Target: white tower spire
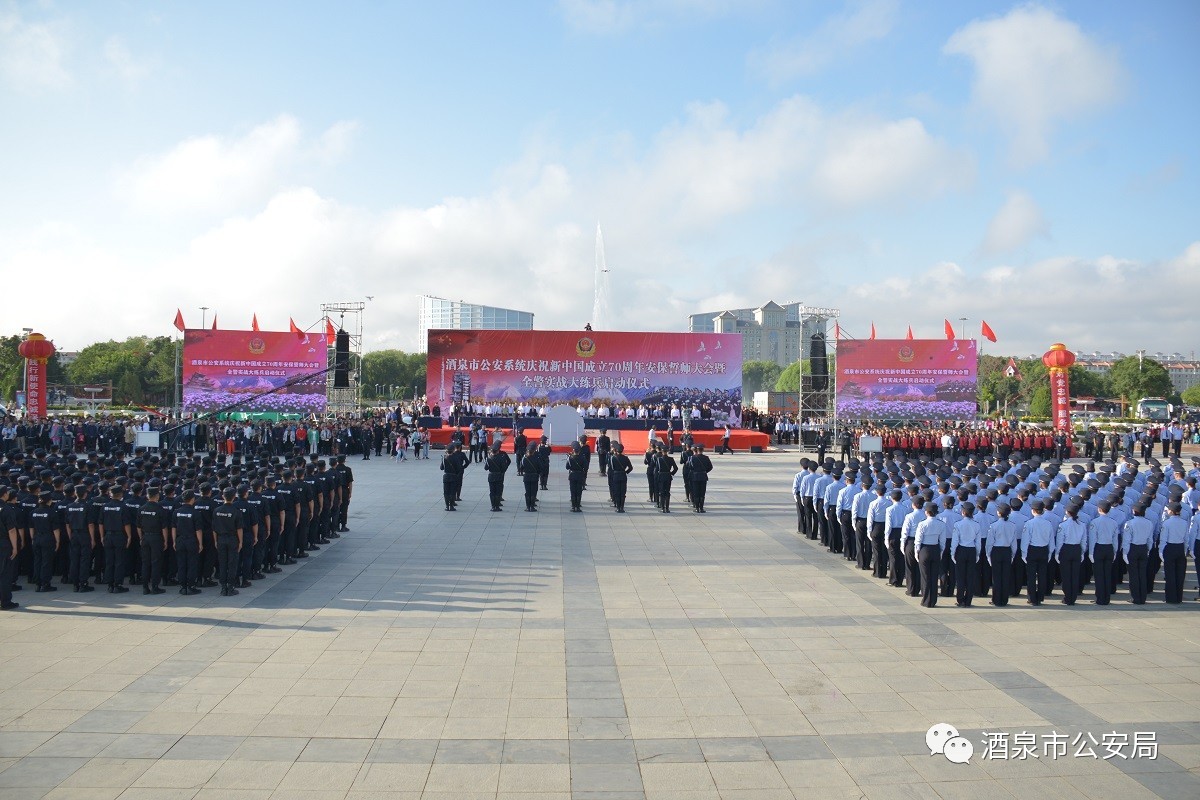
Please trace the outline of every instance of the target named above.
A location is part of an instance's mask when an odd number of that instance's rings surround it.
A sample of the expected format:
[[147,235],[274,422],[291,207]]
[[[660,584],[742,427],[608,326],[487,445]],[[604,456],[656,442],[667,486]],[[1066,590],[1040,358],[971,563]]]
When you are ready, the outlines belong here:
[[594,330],[608,329],[610,325],[609,314],[609,271],[607,265],[601,228],[598,221],[596,230],[594,291],[594,303],[591,323]]

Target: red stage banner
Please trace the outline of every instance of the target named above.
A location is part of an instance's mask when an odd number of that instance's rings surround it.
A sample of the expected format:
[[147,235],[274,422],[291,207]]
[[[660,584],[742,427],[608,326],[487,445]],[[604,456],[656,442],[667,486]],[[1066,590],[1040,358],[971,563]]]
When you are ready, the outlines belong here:
[[31,358],[25,360],[26,368],[26,412],[28,416],[38,419],[46,419],[47,408],[46,375],[47,364],[43,360]]
[[843,340],[838,343],[836,354],[836,407],[838,416],[847,419],[905,420],[973,420],[977,412],[977,349],[973,339],[899,340]]
[[429,330],[426,398],[446,409],[452,402],[526,402],[534,404],[581,403],[706,403],[716,408],[741,407],[742,347],[741,334],[578,331]]
[[[269,332],[191,329],[185,331],[182,374],[184,411],[209,412],[237,403],[239,411],[257,411],[313,413],[323,412],[326,406],[326,381],[323,372],[327,366],[328,351],[322,335],[298,335],[291,332]],[[255,399],[253,395],[287,385],[276,393]],[[296,380],[312,373],[321,373],[309,378]]]

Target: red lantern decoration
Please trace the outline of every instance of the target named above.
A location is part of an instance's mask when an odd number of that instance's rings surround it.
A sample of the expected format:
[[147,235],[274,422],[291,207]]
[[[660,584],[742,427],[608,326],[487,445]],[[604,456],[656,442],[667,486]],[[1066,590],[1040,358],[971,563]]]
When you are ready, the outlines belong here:
[[1071,433],[1070,400],[1068,369],[1076,360],[1074,354],[1061,343],[1055,343],[1042,357],[1043,364],[1048,368],[1051,392],[1052,420],[1054,428]]
[[26,359],[25,385],[26,389],[26,412],[32,418],[37,419],[46,418],[46,361],[56,353],[55,345],[40,333],[30,333],[18,347],[18,353]]
[[40,333],[31,333],[18,347],[18,353],[26,359],[39,361],[45,363],[56,351],[55,345]]

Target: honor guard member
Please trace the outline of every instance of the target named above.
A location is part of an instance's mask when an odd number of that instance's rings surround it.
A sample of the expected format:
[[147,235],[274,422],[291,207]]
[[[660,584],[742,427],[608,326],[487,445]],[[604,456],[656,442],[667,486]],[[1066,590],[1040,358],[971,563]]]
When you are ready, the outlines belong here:
[[1134,506],[1133,515],[1122,527],[1122,551],[1124,560],[1127,565],[1130,599],[1133,604],[1145,604],[1148,592],[1147,588],[1148,552],[1153,544],[1155,531],[1154,523],[1146,517],[1146,506],[1139,504]]
[[694,453],[690,462],[691,467],[690,476],[692,489],[691,494],[692,503],[697,513],[706,513],[705,504],[709,475],[714,467],[710,458],[705,454],[703,445],[697,444],[694,448]]
[[590,470],[590,466],[593,450],[588,443],[586,434],[581,434],[578,439],[580,455],[583,459],[585,467],[584,476],[584,488],[586,491],[586,481],[587,475]]
[[519,473],[522,477],[525,493],[526,512],[535,512],[537,508],[537,498],[540,474],[539,456],[536,449],[527,450],[519,466]]
[[102,517],[103,538],[105,555],[105,579],[110,593],[122,593],[129,591],[123,584],[125,577],[127,552],[132,540],[132,511],[125,506],[123,488],[118,485],[111,488],[109,499],[103,508]]
[[495,442],[491,449],[491,453],[483,466],[488,475],[489,498],[492,512],[501,512],[503,499],[504,477],[511,463],[507,454],[502,451],[500,442]]
[[11,501],[14,496],[13,490],[6,486],[0,486],[0,610],[15,610],[20,604],[13,601],[13,577],[15,573],[16,556],[19,548],[19,535],[16,522],[16,516]]
[[1114,560],[1119,538],[1119,528],[1117,522],[1110,515],[1112,505],[1110,501],[1104,500],[1097,505],[1098,515],[1088,524],[1088,561],[1092,564],[1096,601],[1096,605],[1108,605],[1112,594],[1115,590]]
[[242,547],[243,533],[243,514],[235,505],[236,491],[232,488],[226,488],[222,493],[223,503],[213,510],[212,521],[216,540],[218,577],[221,585],[221,596],[230,596],[238,594],[238,589],[234,585],[237,579],[239,553]]
[[692,506],[691,485],[691,469],[690,462],[693,455],[692,448],[689,446],[681,449],[681,456],[679,460],[679,467],[685,491],[685,498],[688,504]]
[[1187,556],[1194,546],[1189,530],[1189,523],[1182,518],[1182,505],[1176,501],[1167,505],[1167,516],[1162,525],[1159,538],[1159,551],[1164,571],[1164,601],[1172,605],[1182,603],[1187,560]]
[[29,522],[34,552],[34,573],[37,592],[48,592],[58,590],[53,584],[55,557],[62,542],[62,524],[59,513],[51,504],[50,493],[38,492],[38,504],[31,513]]
[[443,473],[442,480],[445,511],[456,511],[456,489],[455,474],[458,468],[458,462],[450,457],[455,453],[456,444],[450,443],[441,460],[440,469]]
[[887,494],[887,487],[881,479],[875,483],[875,497],[868,506],[867,513],[867,522],[870,533],[870,544],[874,551],[868,559],[874,563],[873,575],[877,578],[887,578],[888,570],[889,552],[887,542],[887,535],[889,531],[887,524],[887,512],[893,502]]
[[550,469],[551,448],[548,442],[548,438],[543,435],[537,448],[540,488],[543,490],[548,490],[548,480]]
[[974,520],[975,506],[970,503],[963,503],[961,510],[961,519],[954,524],[951,543],[952,560],[956,573],[956,605],[960,607],[970,607],[978,584],[977,565],[979,554],[979,545],[982,535],[979,523]]
[[147,494],[146,502],[139,508],[137,516],[138,525],[141,535],[140,552],[142,567],[141,575],[144,595],[161,594],[166,590],[161,588],[164,554],[166,547],[166,533],[170,523],[167,513],[160,503],[160,488],[152,487]]
[[634,468],[631,461],[624,453],[623,443],[618,442],[613,445],[613,454],[610,460],[609,472],[610,484],[615,508],[617,513],[625,513],[625,506],[628,484],[628,477]]
[[180,585],[179,594],[184,595],[200,594],[200,590],[197,586],[199,571],[199,560],[202,548],[202,531],[199,522],[199,515],[195,508],[196,497],[193,491],[185,491],[181,504],[174,510],[173,518],[177,571],[177,578]]
[[1045,506],[1042,500],[1036,500],[1031,504],[1032,518],[1024,524],[1022,534],[1022,556],[1026,566],[1027,578],[1027,605],[1041,605],[1048,591],[1048,563],[1050,548],[1053,542],[1055,533],[1053,524],[1044,517]]
[[652,444],[645,452],[643,461],[646,468],[645,472],[647,481],[649,496],[649,501],[658,505],[658,484],[656,472],[657,466],[657,448],[656,444]]
[[917,524],[914,536],[914,546],[918,556],[922,589],[922,597],[921,606],[929,608],[936,607],[938,595],[938,580],[941,567],[942,542],[945,537],[945,523],[937,518],[938,512],[937,504],[931,502],[923,505],[925,518]]
[[337,463],[337,470],[340,478],[341,500],[339,508],[339,525],[338,529],[342,532],[348,532],[348,510],[352,497],[352,491],[354,480],[352,469],[346,465],[344,456],[338,456]]
[[678,471],[678,465],[665,447],[660,447],[656,471],[656,475],[658,482],[658,504],[662,513],[670,513],[670,496],[673,477]]
[[596,452],[599,468],[599,472],[602,477],[607,475],[608,466],[611,458],[612,446],[611,438],[607,434],[607,429],[602,429],[596,439]]
[[69,556],[68,579],[76,592],[90,592],[95,589],[88,583],[93,551],[96,544],[94,527],[89,522],[91,505],[87,497],[85,485],[80,484],[75,487],[66,509],[66,518]]
[[518,476],[524,475],[523,464],[526,454],[528,446],[528,441],[523,429],[518,429],[515,434],[514,439],[514,460],[518,468]]
[[831,443],[831,437],[830,432],[826,429],[821,429],[817,434],[816,438],[817,458],[818,463],[824,464],[826,453]]
[[568,481],[571,512],[582,512],[582,494],[587,471],[587,461],[584,456],[580,445],[576,442],[566,460],[565,466],[568,473]]
[[990,603],[998,607],[1007,606],[1009,597],[1014,593],[1012,563],[1017,551],[1017,527],[1010,519],[1011,508],[1004,503],[997,506],[998,517],[988,528],[986,540],[986,546],[983,553],[991,567],[992,575],[992,597]]
[[455,502],[462,501],[462,487],[466,469],[470,466],[472,462],[463,451],[462,445],[455,447],[455,451],[450,457],[456,460],[459,466],[455,476]]

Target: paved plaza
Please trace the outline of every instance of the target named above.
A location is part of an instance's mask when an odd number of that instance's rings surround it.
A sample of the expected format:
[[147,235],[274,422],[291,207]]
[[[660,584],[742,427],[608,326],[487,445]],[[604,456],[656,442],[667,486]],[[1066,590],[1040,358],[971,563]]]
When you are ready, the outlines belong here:
[[[516,472],[508,473],[506,511],[490,513],[482,467],[468,469],[460,511],[444,512],[438,462],[358,461],[350,532],[306,561],[227,599],[208,589],[197,597],[19,592],[20,612],[0,614],[0,799],[174,800],[196,798],[612,800],[739,800],[789,798],[1200,798],[1200,608],[1191,577],[1183,608],[1164,607],[1159,588],[1150,605],[1083,605],[958,609],[950,602],[931,610],[798,535],[789,487],[799,458],[793,453],[716,456],[706,516],[690,513],[677,481],[674,514],[653,512],[640,471],[631,476],[629,514],[610,513],[603,481],[593,473],[583,515],[569,513],[565,471],[557,455],[541,513],[525,513]],[[975,751],[966,765],[929,753],[925,732],[937,722],[954,725]]]

